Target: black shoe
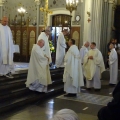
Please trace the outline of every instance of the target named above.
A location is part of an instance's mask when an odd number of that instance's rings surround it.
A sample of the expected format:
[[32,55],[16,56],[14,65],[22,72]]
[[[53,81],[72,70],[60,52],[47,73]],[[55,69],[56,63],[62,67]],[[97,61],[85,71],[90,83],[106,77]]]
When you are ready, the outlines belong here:
[[91,90],[91,88],[86,88],[87,90]]
[[100,91],[102,89],[93,89],[96,91]]
[[66,97],[76,97],[78,95],[76,94],[69,93],[64,95]]
[[111,84],[111,83],[108,85],[113,87],[117,84]]
[[11,79],[14,78],[11,73],[9,73],[4,76]]

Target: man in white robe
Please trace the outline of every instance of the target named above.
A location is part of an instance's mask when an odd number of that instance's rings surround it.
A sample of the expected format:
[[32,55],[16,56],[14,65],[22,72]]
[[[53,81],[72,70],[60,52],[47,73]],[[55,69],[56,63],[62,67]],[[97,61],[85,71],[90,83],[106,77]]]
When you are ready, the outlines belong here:
[[36,45],[35,43],[32,49],[30,61],[28,72],[27,80],[26,83],[26,87],[29,87],[30,90],[41,92],[47,92],[47,88],[48,84],[51,84],[52,83],[49,69],[49,59],[44,52],[42,48],[43,47],[45,43],[44,40],[42,40],[42,39],[38,41]]
[[102,55],[100,51],[96,48],[96,43],[94,42],[92,42],[90,46],[90,48],[91,48],[85,56],[84,59],[83,67],[84,71],[84,75],[86,79],[86,87],[89,89],[93,87],[95,90],[100,90],[101,88],[101,79],[100,81],[101,74],[104,70],[105,72],[105,68]]
[[88,52],[89,42],[88,41],[84,43],[84,44],[80,50],[80,52],[81,64],[83,64],[83,61],[84,57],[87,53]]
[[38,40],[42,39],[43,41],[44,39],[45,44],[42,49],[43,49],[44,53],[44,55],[45,53],[48,58],[49,56],[49,63],[51,63],[52,62],[50,49],[49,44],[49,39],[48,41],[49,36],[51,33],[50,27],[46,27],[44,32],[40,32],[42,33],[40,34],[37,41],[38,43]]
[[75,40],[71,39],[72,40],[69,40],[68,44],[70,47],[68,51],[65,56],[65,66],[63,78],[64,86],[64,90],[67,94],[64,96],[68,97],[72,97],[78,95],[76,94],[80,92],[80,87],[83,86],[84,86],[83,77],[81,62],[78,48],[75,44]]
[[[81,63],[83,65],[83,60],[85,55],[87,54],[88,51],[89,43],[88,41],[84,42],[84,44],[80,50],[80,59],[81,59]],[[84,78],[84,84],[86,84],[86,81],[83,73],[83,78]],[[82,70],[83,70],[83,69]],[[84,73],[84,72],[83,72]]]
[[13,58],[14,48],[12,36],[12,33],[10,29],[7,25],[8,21],[8,18],[7,17],[3,17],[2,20],[1,24],[0,25],[0,74],[1,76],[5,76],[9,78],[13,78],[12,74],[10,73],[14,72]]
[[109,84],[112,85],[113,85],[117,84],[118,72],[118,58],[117,53],[114,47],[115,47],[114,44],[111,43],[109,47],[111,51],[109,57],[110,73],[110,80]]
[[62,67],[64,67],[64,63],[65,49],[67,48],[66,43],[66,39],[65,41],[64,35],[68,34],[68,29],[64,29],[63,32],[62,31],[58,37],[57,43],[56,56],[56,66],[57,68]]

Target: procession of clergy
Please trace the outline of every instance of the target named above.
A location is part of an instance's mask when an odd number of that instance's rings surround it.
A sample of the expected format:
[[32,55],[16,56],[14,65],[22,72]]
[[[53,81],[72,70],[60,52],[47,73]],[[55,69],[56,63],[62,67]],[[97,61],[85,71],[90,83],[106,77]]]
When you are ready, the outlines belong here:
[[[80,48],[80,52],[75,44],[75,40],[71,38],[68,42],[69,50],[65,53],[67,47],[66,42],[64,36],[68,34],[68,30],[64,29],[60,34],[58,37],[57,43],[56,56],[56,67],[59,68],[64,67],[63,81],[64,83],[64,91],[67,93],[63,96],[70,97],[75,97],[80,91],[82,86],[86,86],[86,89],[90,90],[88,89],[94,88],[98,92],[101,88],[101,75],[105,70],[104,64],[103,57],[101,53],[96,47],[96,43],[94,42],[88,43],[90,42],[85,42],[81,49]],[[33,47],[31,54],[30,62],[27,79],[26,86],[31,90],[41,92],[47,92],[47,86],[52,83],[50,74],[49,65],[52,61],[51,59],[51,55],[49,45],[48,38],[51,32],[50,27],[46,27],[44,31],[39,35],[37,42]],[[109,47],[111,51],[108,59],[110,68],[110,79],[109,84],[111,85],[115,85],[117,84],[118,64],[117,53],[115,49],[114,50],[115,45],[111,43]],[[90,50],[88,50],[89,45],[90,46]]]
[[[88,43],[90,42],[85,42],[81,49],[80,48],[80,52],[75,44],[75,40],[71,38],[68,42],[68,44],[69,48],[67,52],[65,52],[67,47],[66,42],[64,36],[68,34],[68,29],[64,29],[58,36],[56,54],[56,66],[57,68],[64,67],[63,81],[64,83],[64,91],[68,94],[64,95],[70,97],[77,96],[77,93],[79,93],[82,86],[86,86],[86,89],[90,89],[93,88],[96,90],[100,90],[101,88],[101,80],[100,80],[102,72],[105,71],[104,63],[103,58],[101,53],[96,47],[96,43],[94,42]],[[40,33],[36,44],[33,45],[29,66],[27,80],[25,84],[31,90],[41,92],[47,92],[47,85],[52,84],[50,72],[49,68],[49,64],[52,63],[51,55],[48,38],[51,33],[51,31],[50,27],[46,27],[44,31]],[[0,25],[0,75],[4,75],[6,77],[13,78],[12,73],[14,71],[13,56],[14,51],[12,35],[10,28],[7,25],[8,20],[7,16],[2,18],[2,22]],[[118,62],[116,50],[114,48],[114,44],[111,43],[109,47],[111,51],[108,59],[110,68],[110,80],[109,84],[113,85],[117,84]],[[88,50],[88,49],[90,45],[90,50]]]
[[[85,42],[81,49],[80,48],[80,52],[75,44],[75,40],[71,38],[68,42],[69,49],[65,54],[65,49],[67,48],[66,43],[64,36],[68,34],[68,30],[64,29],[60,34],[58,37],[57,43],[56,58],[56,66],[57,68],[64,67],[63,81],[64,83],[64,91],[66,92],[65,96],[68,97],[75,97],[78,95],[76,94],[80,92],[82,86],[86,86],[86,89],[90,89],[93,88],[96,90],[100,90],[101,88],[101,80],[100,80],[102,72],[105,71],[104,63],[102,54],[101,53],[96,47],[96,43],[94,42],[88,43],[90,42]],[[47,85],[52,84],[50,72],[49,68],[49,64],[52,62],[51,55],[48,38],[51,32],[50,27],[46,27],[45,29],[39,36],[36,44],[34,44],[32,49],[29,67],[28,72],[27,80],[25,84],[30,90],[47,93]],[[115,49],[115,45],[112,43],[110,43],[109,48],[111,52],[110,51],[108,62],[109,62],[110,70],[110,79],[109,84],[112,85],[117,85],[114,91],[113,94],[113,101],[109,102],[107,106],[100,110],[98,114],[99,120],[120,120],[120,119],[115,119],[116,115],[118,117],[120,113],[119,114],[120,98],[119,100],[120,92],[120,82],[117,84],[118,66],[118,61],[117,54]],[[10,29],[7,25],[8,21],[8,17],[3,17],[0,26],[0,75],[3,76],[10,78],[13,78],[12,74],[14,71],[13,57],[14,49],[12,34],[11,30]],[[88,51],[88,49],[90,45],[90,49]],[[114,108],[112,107],[115,106]]]

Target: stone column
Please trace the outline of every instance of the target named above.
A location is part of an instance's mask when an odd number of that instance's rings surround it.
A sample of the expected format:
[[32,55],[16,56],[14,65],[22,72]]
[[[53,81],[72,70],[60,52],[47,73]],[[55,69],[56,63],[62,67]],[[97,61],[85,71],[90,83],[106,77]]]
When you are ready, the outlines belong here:
[[101,28],[101,33],[100,46],[100,50],[102,53],[105,61],[107,54],[107,35],[108,21],[108,11],[109,5],[107,0],[104,0],[102,10],[102,19],[101,23],[102,21]]
[[83,24],[84,26],[83,27],[84,27],[83,30],[82,29],[83,33],[83,43],[86,41],[90,41],[91,43],[91,21],[88,21],[88,19],[91,20],[92,6],[92,0],[85,0],[85,4],[84,13],[84,18],[81,18],[84,20],[81,22],[85,22],[84,23],[84,24],[83,23],[81,24],[82,27],[82,25]]
[[85,9],[85,0],[81,0],[81,1],[80,5],[81,3],[80,8],[81,6],[80,15],[81,15],[80,18],[81,16],[80,23],[80,48],[83,44],[84,39],[83,41],[84,34],[83,36],[84,32],[84,23]]
[[111,37],[112,29],[112,18],[113,4],[114,0],[109,0],[109,4],[108,15],[108,22],[107,35],[107,42],[109,42],[112,36]]
[[2,19],[3,15],[3,6],[4,2],[1,0],[0,1],[0,19]]
[[39,27],[40,15],[40,6],[41,0],[35,0],[37,7],[37,19],[36,32],[36,41],[39,35]]
[[98,50],[100,47],[100,42],[101,38],[100,40],[101,34],[101,30],[102,16],[102,11],[103,1],[101,0],[92,0],[92,9],[91,24],[91,41],[95,42],[97,45]]

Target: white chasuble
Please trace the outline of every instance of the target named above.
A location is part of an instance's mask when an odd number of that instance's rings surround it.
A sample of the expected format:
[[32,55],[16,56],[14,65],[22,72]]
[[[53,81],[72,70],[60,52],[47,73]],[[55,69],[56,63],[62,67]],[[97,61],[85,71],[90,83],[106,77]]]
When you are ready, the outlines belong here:
[[57,43],[56,56],[56,66],[57,68],[62,67],[64,67],[64,62],[65,52],[66,44],[64,36],[62,32],[61,32],[59,36],[58,37]]
[[32,87],[36,87],[37,85],[37,88],[33,89],[40,92],[45,92],[43,91],[39,91],[38,89],[42,90],[39,88],[43,87],[42,88],[49,86],[47,85],[52,83],[50,73],[48,59],[43,55],[45,55],[42,49],[36,44],[35,44],[32,49],[30,61],[28,72],[27,80],[26,85],[27,87],[31,87],[32,84]]
[[[97,66],[98,66],[100,70],[100,74],[99,72],[100,75],[104,70],[105,72],[105,69],[103,59],[101,52],[97,49],[93,49],[89,50],[89,51],[86,55],[85,54],[83,67],[84,71],[84,76],[85,76],[87,80],[92,80],[93,76],[95,75],[96,67]],[[89,56],[93,56],[93,59],[88,59]]]
[[118,74],[118,58],[117,53],[115,49],[112,49],[109,56],[109,60],[110,70],[110,84],[117,84]]
[[10,72],[14,72],[13,58],[14,48],[13,42],[12,35],[10,28],[6,25],[7,26],[3,26],[1,23],[0,25],[0,73],[1,75],[5,75],[9,73]]
[[49,44],[48,36],[44,33],[46,32],[41,32],[41,34],[39,36],[37,41],[37,43],[39,39],[40,41],[40,39],[44,40],[45,44],[42,49],[43,49],[43,50],[47,57],[49,57],[49,63],[51,63],[52,62],[50,49]]
[[81,62],[80,58],[79,51],[76,45],[72,45],[69,49],[65,56],[65,61],[64,59],[65,63],[65,66],[63,78],[64,86],[64,91],[66,91],[68,93],[76,93],[80,92],[80,87],[83,86],[84,86],[83,77]]

